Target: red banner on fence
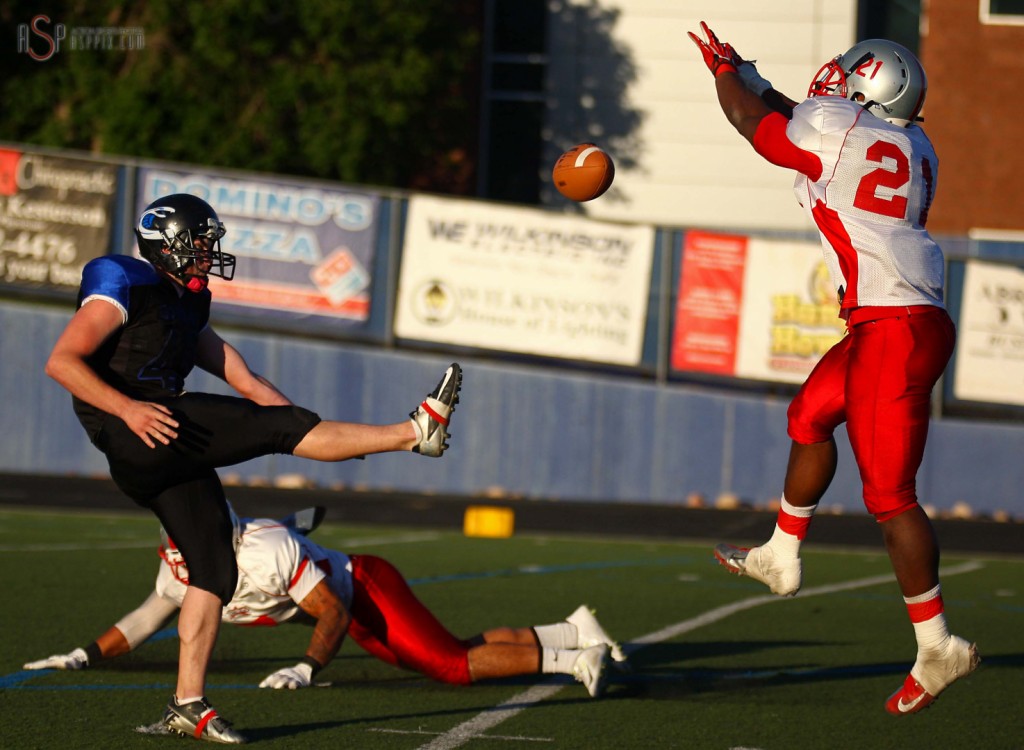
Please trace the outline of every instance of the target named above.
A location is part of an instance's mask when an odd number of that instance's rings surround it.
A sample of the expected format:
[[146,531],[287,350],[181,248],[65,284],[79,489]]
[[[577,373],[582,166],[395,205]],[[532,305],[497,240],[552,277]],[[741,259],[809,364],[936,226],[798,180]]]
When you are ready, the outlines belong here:
[[748,237],[690,231],[685,236],[671,357],[673,369],[734,375]]

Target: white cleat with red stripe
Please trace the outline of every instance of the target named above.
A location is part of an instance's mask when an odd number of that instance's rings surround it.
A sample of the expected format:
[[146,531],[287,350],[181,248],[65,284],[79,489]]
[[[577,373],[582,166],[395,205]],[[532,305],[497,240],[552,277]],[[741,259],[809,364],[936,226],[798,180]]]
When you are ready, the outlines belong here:
[[168,732],[184,737],[193,737],[197,739],[224,744],[246,744],[245,737],[231,728],[231,723],[218,715],[217,711],[210,706],[205,697],[185,704],[178,704],[176,698],[172,696],[161,722]]
[[444,376],[435,388],[409,416],[417,432],[418,440],[412,451],[431,457],[440,457],[449,446],[445,441],[449,436],[448,429],[452,412],[458,402],[462,379],[462,372],[458,363],[452,363],[447,369]]

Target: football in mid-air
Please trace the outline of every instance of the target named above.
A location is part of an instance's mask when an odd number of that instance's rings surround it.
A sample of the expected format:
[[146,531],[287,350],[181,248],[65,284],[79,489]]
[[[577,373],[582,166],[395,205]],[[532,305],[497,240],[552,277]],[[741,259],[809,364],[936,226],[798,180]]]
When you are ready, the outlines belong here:
[[614,178],[615,170],[614,164],[610,156],[594,143],[580,143],[562,154],[555,164],[552,173],[552,181],[559,192],[570,200],[581,202],[592,200],[604,194],[610,186]]

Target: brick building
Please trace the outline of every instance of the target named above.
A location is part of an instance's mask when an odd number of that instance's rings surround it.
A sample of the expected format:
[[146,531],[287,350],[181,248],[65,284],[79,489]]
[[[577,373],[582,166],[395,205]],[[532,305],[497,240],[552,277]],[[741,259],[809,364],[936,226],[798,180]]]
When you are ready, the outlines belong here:
[[940,159],[940,185],[929,221],[929,230],[945,234],[965,234],[975,230],[1016,230],[1024,234],[1024,102],[1019,83],[1024,79],[1024,15],[1001,15],[987,13],[989,6],[1010,6],[987,0],[928,0],[922,12],[919,54],[929,77],[929,92],[924,113],[924,128],[933,141]]

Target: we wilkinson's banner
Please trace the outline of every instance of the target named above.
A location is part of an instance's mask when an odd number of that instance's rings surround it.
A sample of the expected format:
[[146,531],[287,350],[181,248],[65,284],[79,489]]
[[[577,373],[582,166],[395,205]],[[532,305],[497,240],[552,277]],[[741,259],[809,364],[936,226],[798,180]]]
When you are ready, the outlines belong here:
[[416,196],[410,199],[399,285],[395,332],[399,337],[503,351],[633,366],[640,364],[650,282],[654,235],[652,227],[619,225],[527,209],[474,202]]
[[91,160],[51,156],[27,150],[0,149],[0,285],[21,290],[76,293],[80,283],[82,268],[90,259],[109,253],[113,214],[118,182],[118,166]]

